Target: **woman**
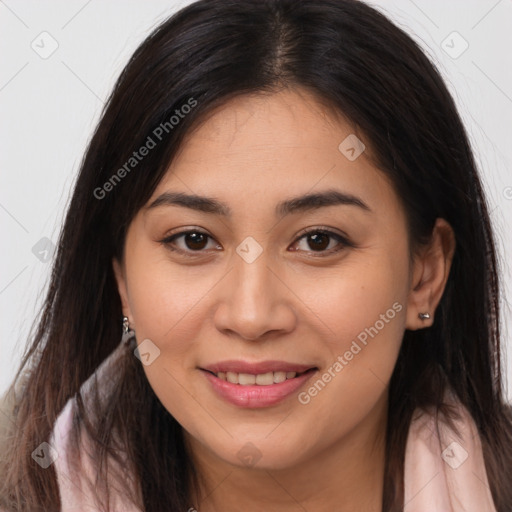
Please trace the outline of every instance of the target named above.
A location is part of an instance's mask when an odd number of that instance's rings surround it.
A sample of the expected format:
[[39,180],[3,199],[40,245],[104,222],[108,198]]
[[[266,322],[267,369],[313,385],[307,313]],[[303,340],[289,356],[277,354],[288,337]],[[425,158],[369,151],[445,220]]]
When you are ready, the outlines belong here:
[[485,198],[465,131],[452,99],[436,70],[411,38],[371,7],[354,0],[201,0],[181,10],[156,29],[136,51],[118,81],[86,153],[63,228],[45,306],[23,366],[32,365],[15,393],[14,427],[6,444],[2,500],[4,510],[230,511],[241,510],[509,511],[512,507],[512,416],[501,392],[497,258]]

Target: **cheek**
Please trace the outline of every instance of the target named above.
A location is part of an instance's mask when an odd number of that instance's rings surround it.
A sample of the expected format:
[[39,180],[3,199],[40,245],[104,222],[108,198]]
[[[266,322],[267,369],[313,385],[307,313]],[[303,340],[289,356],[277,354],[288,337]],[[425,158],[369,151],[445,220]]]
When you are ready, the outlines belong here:
[[375,404],[386,388],[394,368],[405,328],[408,275],[407,251],[392,251],[387,249],[376,252],[367,259],[344,267],[336,276],[325,280],[321,304],[317,307],[323,321],[329,328],[330,335],[324,343],[330,355],[331,360],[301,398],[304,405],[312,404],[319,414],[334,418],[332,425],[357,424]]
[[341,351],[348,350],[352,341],[358,338],[364,343],[365,335],[369,336],[368,331],[374,332],[375,323],[379,334],[390,340],[398,338],[403,326],[408,280],[408,265],[400,252],[391,254],[384,250],[375,250],[373,254],[369,253],[363,258],[355,257],[345,265],[328,276],[315,280],[314,293],[309,293],[310,304],[328,330],[332,348]]
[[194,432],[197,425],[208,424],[209,418],[202,407],[191,407],[191,397],[194,393],[191,380],[192,370],[197,364],[197,357],[201,350],[201,343],[208,339],[207,328],[212,325],[209,319],[212,314],[211,298],[216,290],[216,286],[222,286],[222,277],[225,272],[206,272],[202,266],[178,266],[163,255],[147,249],[143,252],[141,243],[140,251],[127,255],[128,291],[130,306],[134,318],[137,341],[140,345],[148,339],[158,347],[158,356],[150,364],[142,366],[152,389],[164,406],[180,424],[185,424],[190,432]]
[[174,417],[178,422],[192,424],[204,422],[206,418],[196,417],[197,410],[190,407],[190,396],[187,392],[188,375],[187,371],[192,364],[202,323],[200,319],[201,299],[209,288],[206,284],[199,281],[199,277],[190,276],[185,279],[183,272],[179,272],[167,261],[154,261],[151,265],[147,264],[138,267],[140,271],[132,273],[132,278],[129,284],[130,304],[135,322],[137,340],[141,348],[149,339],[156,348],[156,357],[152,357],[150,363],[142,365],[144,372],[153,391],[163,405]]
[[197,267],[180,268],[161,255],[152,256],[148,250],[144,258],[142,252],[133,258],[131,268],[130,279],[128,283],[130,306],[135,322],[138,341],[149,337],[164,353],[171,349],[176,355],[191,349],[196,332],[201,326],[199,319],[202,301],[210,288],[215,284],[213,276],[208,276]]

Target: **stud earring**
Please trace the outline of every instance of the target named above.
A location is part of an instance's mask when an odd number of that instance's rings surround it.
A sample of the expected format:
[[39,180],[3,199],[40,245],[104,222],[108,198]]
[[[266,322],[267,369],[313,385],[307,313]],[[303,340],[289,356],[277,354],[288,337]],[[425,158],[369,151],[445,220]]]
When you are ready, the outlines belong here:
[[422,320],[430,319],[430,315],[427,311],[426,313],[419,313],[418,317]]
[[128,346],[134,344],[135,342],[135,331],[129,327],[129,321],[128,317],[124,316],[123,315],[123,320],[122,324],[123,328],[122,343],[123,343]]

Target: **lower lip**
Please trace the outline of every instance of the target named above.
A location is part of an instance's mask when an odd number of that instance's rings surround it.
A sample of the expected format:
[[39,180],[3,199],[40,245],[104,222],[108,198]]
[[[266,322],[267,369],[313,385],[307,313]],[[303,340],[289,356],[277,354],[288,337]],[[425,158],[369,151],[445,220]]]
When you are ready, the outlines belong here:
[[234,384],[224,380],[220,379],[208,371],[201,370],[204,374],[211,384],[215,392],[228,402],[239,407],[250,408],[261,408],[275,405],[291,395],[299,389],[308,380],[316,373],[316,370],[310,370],[298,377],[292,379],[288,379],[284,382],[270,385],[244,385]]

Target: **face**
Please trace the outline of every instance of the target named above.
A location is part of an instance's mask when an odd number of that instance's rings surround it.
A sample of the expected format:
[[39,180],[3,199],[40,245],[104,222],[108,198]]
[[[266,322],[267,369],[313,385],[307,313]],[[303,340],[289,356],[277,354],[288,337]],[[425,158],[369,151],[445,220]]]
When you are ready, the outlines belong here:
[[[309,459],[372,424],[383,430],[387,388],[414,300],[412,291],[415,272],[409,259],[406,219],[401,203],[388,179],[368,159],[369,146],[355,160],[360,147],[354,146],[355,129],[343,119],[330,117],[326,108],[305,90],[290,90],[266,96],[243,96],[226,104],[191,132],[146,206],[138,212],[127,232],[124,261],[114,263],[123,309],[136,333],[148,381],[164,406],[184,428],[188,438],[217,458],[238,466],[259,458],[258,467],[285,468]],[[206,197],[215,202],[186,199],[187,195]]]

